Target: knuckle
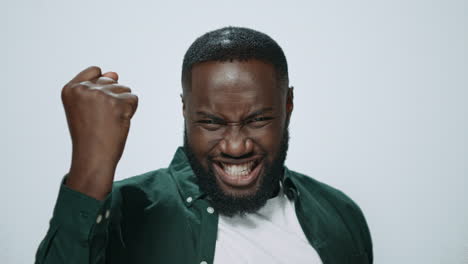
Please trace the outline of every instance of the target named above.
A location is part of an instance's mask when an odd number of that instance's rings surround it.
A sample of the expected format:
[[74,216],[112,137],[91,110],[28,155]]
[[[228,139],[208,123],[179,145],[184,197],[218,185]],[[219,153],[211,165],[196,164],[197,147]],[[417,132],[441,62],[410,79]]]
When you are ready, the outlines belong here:
[[130,87],[123,85],[122,87],[129,93],[133,92],[132,91]]
[[90,87],[91,87],[95,84],[89,81],[84,81],[76,84],[75,85]]
[[106,103],[110,105],[110,107],[115,108],[119,108],[120,104],[119,105],[119,100],[116,98],[112,96],[106,96]]
[[124,119],[130,119],[132,117],[133,113],[133,108],[131,106],[127,105],[126,104],[122,110],[121,115]]
[[104,95],[102,91],[99,89],[88,89],[88,94],[91,96],[95,97],[99,97]]
[[118,92],[120,89],[120,92],[125,93],[131,93],[131,88],[127,86],[118,84],[119,85],[114,85],[113,88],[115,88]]
[[81,93],[86,88],[81,85],[77,84],[73,85],[67,84],[62,90],[62,97],[74,97]]
[[130,100],[130,102],[134,105],[138,105],[139,99],[137,95],[133,95]]
[[105,102],[109,100],[109,99],[105,92],[102,91],[98,89],[89,89],[87,93],[86,94],[86,98],[88,98],[90,100],[101,102]]
[[72,87],[71,91],[75,92],[76,93],[82,93],[87,90],[89,90],[87,86],[85,85],[79,84],[77,85],[73,87]]

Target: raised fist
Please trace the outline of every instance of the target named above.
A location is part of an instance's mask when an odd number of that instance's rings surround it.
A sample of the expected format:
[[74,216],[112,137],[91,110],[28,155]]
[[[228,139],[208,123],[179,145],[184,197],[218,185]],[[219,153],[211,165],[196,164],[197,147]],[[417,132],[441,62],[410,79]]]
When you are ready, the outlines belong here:
[[131,93],[131,89],[117,83],[118,75],[113,72],[101,74],[101,69],[93,66],[88,68],[81,72],[67,84],[63,87],[61,95],[66,114],[73,147],[71,168],[66,183],[69,187],[99,199],[103,199],[111,189],[116,166],[122,155],[130,126],[130,121],[137,108],[138,102],[138,97]]

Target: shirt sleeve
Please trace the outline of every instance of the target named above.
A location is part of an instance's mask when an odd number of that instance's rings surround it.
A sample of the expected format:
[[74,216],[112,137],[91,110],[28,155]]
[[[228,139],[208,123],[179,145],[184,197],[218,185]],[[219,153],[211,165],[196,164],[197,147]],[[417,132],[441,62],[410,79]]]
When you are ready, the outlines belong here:
[[82,264],[93,263],[104,263],[105,259],[105,252],[108,239],[108,231],[110,216],[110,209],[112,197],[112,192],[102,201],[96,199],[69,188],[62,181],[50,225],[45,237],[40,244],[36,254],[35,264],[70,263],[68,264],[78,263]]
[[356,221],[358,228],[360,240],[359,239],[361,245],[362,244],[365,251],[365,257],[367,257],[367,262],[364,263],[367,263],[372,264],[374,259],[373,252],[373,245],[371,236],[368,224],[366,220],[363,212],[359,206],[355,203],[353,201],[352,206],[352,214],[354,217],[354,221]]
[[373,255],[373,245],[371,236],[368,224],[361,209],[358,206],[359,213],[359,217],[361,224],[361,231],[364,238],[364,244],[365,248],[368,258],[368,262],[371,264],[373,263],[374,256]]

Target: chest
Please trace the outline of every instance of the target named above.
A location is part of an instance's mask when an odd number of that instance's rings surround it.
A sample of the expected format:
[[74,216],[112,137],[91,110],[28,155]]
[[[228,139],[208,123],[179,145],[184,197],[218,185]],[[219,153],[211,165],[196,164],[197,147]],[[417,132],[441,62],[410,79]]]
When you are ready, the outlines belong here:
[[[360,262],[349,262],[349,258],[352,254],[353,242],[344,224],[339,215],[331,215],[328,209],[323,212],[303,212],[303,208],[297,208],[297,215],[287,214],[278,221],[264,221],[262,224],[251,222],[253,228],[249,229],[242,228],[234,229],[222,220],[206,200],[198,200],[188,207],[183,204],[171,204],[167,202],[141,208],[130,209],[125,211],[120,224],[109,231],[108,263],[195,263],[212,264],[225,263],[234,256],[240,257],[243,261],[230,263],[265,263],[259,260],[271,259],[270,263],[362,263]],[[291,218],[296,222],[291,224]],[[310,261],[304,262],[304,257]],[[282,228],[286,224],[289,228]]]
[[243,216],[228,217],[220,216],[219,219],[214,262],[216,264],[221,263],[225,264],[236,263],[271,263],[322,264],[321,260],[315,249],[311,246],[302,230],[295,213],[294,204],[285,197],[281,195],[275,198],[270,199],[264,207],[256,213]]

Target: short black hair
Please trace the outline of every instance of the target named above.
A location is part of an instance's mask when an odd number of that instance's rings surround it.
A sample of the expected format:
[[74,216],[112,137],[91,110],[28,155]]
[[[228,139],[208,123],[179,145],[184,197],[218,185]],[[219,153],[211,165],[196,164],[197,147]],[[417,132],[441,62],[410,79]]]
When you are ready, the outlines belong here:
[[251,59],[257,59],[273,65],[280,84],[288,87],[289,82],[287,61],[282,49],[275,40],[263,33],[249,28],[228,26],[208,32],[196,39],[188,49],[184,56],[182,68],[182,76],[181,80],[184,91],[187,85],[190,86],[192,67],[196,64],[208,61],[227,61],[238,60],[243,61]]

